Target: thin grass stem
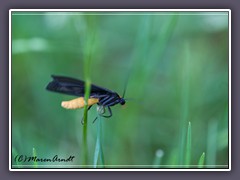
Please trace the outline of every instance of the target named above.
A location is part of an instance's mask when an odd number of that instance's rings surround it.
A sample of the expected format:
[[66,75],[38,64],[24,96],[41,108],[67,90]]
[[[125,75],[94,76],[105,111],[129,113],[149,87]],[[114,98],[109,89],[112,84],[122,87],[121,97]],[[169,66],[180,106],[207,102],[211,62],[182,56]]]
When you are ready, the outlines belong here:
[[87,126],[88,110],[88,106],[87,104],[90,93],[90,84],[91,84],[89,79],[87,80],[86,81],[85,92],[86,92],[84,97],[85,101],[84,111],[83,120],[83,148],[84,160],[84,164],[87,165],[88,163],[88,152],[87,135]]
[[185,56],[186,56],[185,60],[183,64],[182,81],[182,85],[181,106],[182,107],[181,112],[180,132],[180,141],[179,139],[180,144],[179,149],[180,147],[179,156],[179,165],[183,165],[184,163],[185,156],[186,139],[187,124],[189,113],[189,80],[190,72],[189,68],[190,54],[189,45],[187,42],[185,45]]
[[85,53],[84,62],[84,69],[85,85],[84,102],[85,100],[84,106],[83,125],[83,137],[82,135],[83,141],[83,164],[86,165],[88,164],[88,151],[87,134],[88,124],[87,126],[88,116],[88,103],[87,103],[90,96],[91,86],[90,74],[90,70],[92,58],[94,51],[94,47],[95,32],[92,31],[93,27],[92,26],[93,22],[92,24],[93,19],[91,18],[87,19],[87,20],[89,31],[89,39],[86,39]]

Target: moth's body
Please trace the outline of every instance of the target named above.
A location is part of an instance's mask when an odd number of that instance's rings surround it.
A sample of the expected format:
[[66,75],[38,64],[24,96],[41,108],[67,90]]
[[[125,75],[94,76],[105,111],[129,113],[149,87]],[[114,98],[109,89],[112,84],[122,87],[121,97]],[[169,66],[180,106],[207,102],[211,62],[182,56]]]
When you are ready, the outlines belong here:
[[[67,77],[55,76],[51,76],[53,77],[53,81],[48,84],[47,89],[51,91],[57,92],[70,95],[78,96],[79,97],[69,101],[62,101],[61,106],[67,109],[72,109],[83,108],[85,104],[84,97],[85,85],[84,81],[79,80]],[[112,113],[110,107],[115,105],[118,104],[125,105],[125,101],[123,97],[122,99],[117,93],[107,89],[95,85],[91,85],[90,97],[89,97],[87,105],[88,105],[90,109],[92,105],[97,104],[102,107],[103,110],[102,116],[107,117],[111,117]],[[105,112],[105,107],[107,107],[109,111],[110,115],[106,116],[103,115]]]
[[[79,97],[69,101],[62,101],[61,105],[63,108],[70,109],[74,109],[83,108],[85,106],[85,102],[83,97]],[[99,99],[93,98],[89,98],[88,101],[87,105],[90,106],[91,106],[99,102]]]

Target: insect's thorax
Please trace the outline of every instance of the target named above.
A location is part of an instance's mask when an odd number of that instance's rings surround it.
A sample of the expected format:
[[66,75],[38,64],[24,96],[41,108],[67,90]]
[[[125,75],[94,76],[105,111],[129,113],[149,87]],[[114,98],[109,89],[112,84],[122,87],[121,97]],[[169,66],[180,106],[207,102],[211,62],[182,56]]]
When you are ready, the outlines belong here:
[[104,96],[99,98],[99,100],[98,104],[102,106],[113,106],[117,104],[121,101],[121,97],[116,93],[110,93],[112,94],[107,94]]

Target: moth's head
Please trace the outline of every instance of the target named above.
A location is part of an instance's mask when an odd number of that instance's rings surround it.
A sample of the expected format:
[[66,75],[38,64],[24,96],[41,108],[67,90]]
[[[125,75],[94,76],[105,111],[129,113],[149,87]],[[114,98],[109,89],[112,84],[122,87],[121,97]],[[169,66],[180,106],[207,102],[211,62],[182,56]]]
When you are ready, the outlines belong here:
[[124,105],[126,102],[124,98],[120,98],[120,102],[118,102],[122,105]]

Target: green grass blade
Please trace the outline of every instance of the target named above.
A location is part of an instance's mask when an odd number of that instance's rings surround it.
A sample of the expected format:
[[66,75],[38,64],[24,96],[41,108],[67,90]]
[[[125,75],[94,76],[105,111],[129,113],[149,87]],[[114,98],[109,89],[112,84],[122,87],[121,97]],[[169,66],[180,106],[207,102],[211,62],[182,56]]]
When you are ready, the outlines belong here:
[[165,26],[163,26],[163,33],[161,34],[160,35],[157,40],[158,44],[159,45],[154,48],[156,48],[155,52],[157,52],[159,57],[163,56],[164,52],[165,53],[167,46],[168,48],[168,43],[170,40],[173,34],[179,18],[179,15],[173,15],[175,16],[171,16],[169,20]]
[[[37,153],[35,148],[33,146],[33,152],[32,150],[33,157],[37,157]],[[38,167],[38,165],[37,161],[34,161],[33,163],[33,167],[36,168]]]
[[98,115],[98,119],[96,120],[98,120],[97,133],[97,138],[95,150],[94,155],[94,168],[97,168],[98,163],[98,159],[100,159],[100,166],[101,164],[103,168],[105,163],[104,160],[104,156],[102,148],[102,124],[101,120],[102,122],[102,117]]
[[203,168],[205,160],[205,152],[203,152],[199,160],[198,164],[198,168]]
[[87,104],[90,93],[90,84],[91,84],[89,79],[86,80],[85,93],[86,91],[84,98],[85,104],[84,108],[83,123],[83,158],[84,158],[83,162],[86,166],[88,163],[88,152],[87,135],[87,126],[88,110],[88,106]]
[[91,64],[95,50],[95,33],[96,35],[95,28],[95,17],[86,16],[87,30],[86,32],[89,34],[89,38],[85,40],[84,53],[84,67],[85,87],[84,101],[85,101],[83,120],[83,164],[86,165],[88,164],[88,152],[87,133],[87,129],[88,113],[88,104],[87,104],[90,94],[91,89],[91,85],[90,74]]
[[105,166],[104,153],[103,155],[102,144],[100,147],[100,163],[102,166],[103,169]]
[[185,164],[186,166],[184,167],[190,167],[191,163],[191,123],[190,121],[188,125],[187,138],[186,150],[185,159]]
[[99,156],[100,148],[99,138],[97,137],[96,145],[94,155],[94,163],[93,161],[94,168],[97,168],[98,160]]
[[159,149],[156,151],[154,162],[153,164],[153,168],[160,168],[161,166],[161,164],[162,158],[164,154],[163,150]]
[[179,152],[178,148],[173,148],[175,149],[172,149],[165,163],[167,166],[168,164],[170,168],[179,168],[178,159],[178,150]]
[[217,121],[212,121],[209,123],[208,130],[207,147],[207,152],[205,152],[209,155],[206,158],[206,165],[210,165],[207,167],[211,168],[214,168],[216,164],[217,145],[217,130],[218,126]]
[[185,48],[185,55],[186,57],[183,65],[182,80],[182,86],[181,105],[181,112],[180,133],[179,140],[180,144],[179,149],[180,147],[179,156],[179,165],[183,165],[184,163],[185,153],[186,142],[186,138],[187,124],[189,113],[189,84],[190,70],[189,66],[190,58],[190,52],[189,45],[186,41]]

